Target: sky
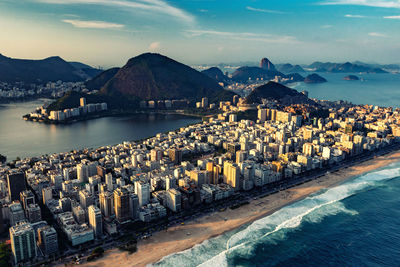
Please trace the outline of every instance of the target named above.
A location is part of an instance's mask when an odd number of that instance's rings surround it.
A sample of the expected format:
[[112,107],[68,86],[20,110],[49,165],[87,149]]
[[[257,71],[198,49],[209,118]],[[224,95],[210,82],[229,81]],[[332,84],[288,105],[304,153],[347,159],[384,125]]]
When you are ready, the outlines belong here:
[[69,61],[78,61],[105,68],[123,65],[130,58],[145,52],[155,52],[163,54],[187,64],[202,64],[233,63],[251,61],[258,61],[263,57],[267,57],[274,63],[308,64],[317,61],[345,62],[359,60],[367,62],[386,63],[400,63],[400,0],[230,0],[177,0],[173,1],[161,0],[0,0],[0,53],[8,57],[38,59],[57,55]]

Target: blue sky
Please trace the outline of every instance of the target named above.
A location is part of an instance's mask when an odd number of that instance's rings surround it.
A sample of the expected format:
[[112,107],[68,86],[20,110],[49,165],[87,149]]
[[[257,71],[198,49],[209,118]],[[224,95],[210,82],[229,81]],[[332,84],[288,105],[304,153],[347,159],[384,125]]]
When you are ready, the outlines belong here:
[[400,0],[306,0],[302,1],[274,0],[177,0],[173,1],[159,0],[0,0],[0,53],[8,56],[20,58],[42,58],[54,55],[58,55],[68,60],[81,61],[92,65],[106,67],[123,65],[129,58],[148,51],[161,53],[188,64],[251,61],[257,61],[262,57],[268,57],[272,62],[310,63],[317,60],[338,62],[360,60],[369,62],[388,63],[400,63]]

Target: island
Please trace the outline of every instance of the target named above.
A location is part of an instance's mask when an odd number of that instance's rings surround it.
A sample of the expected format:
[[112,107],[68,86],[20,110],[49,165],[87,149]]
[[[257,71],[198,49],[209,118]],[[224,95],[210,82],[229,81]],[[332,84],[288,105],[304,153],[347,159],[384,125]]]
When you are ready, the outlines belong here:
[[350,75],[346,76],[342,79],[349,81],[354,81],[359,80],[359,77],[355,75]]
[[327,80],[319,75],[315,73],[309,75],[304,79],[304,83],[323,83],[327,82]]

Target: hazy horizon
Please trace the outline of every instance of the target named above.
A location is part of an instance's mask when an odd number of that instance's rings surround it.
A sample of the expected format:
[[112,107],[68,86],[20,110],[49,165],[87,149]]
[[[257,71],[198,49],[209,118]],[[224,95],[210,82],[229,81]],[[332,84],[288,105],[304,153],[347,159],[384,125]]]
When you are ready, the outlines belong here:
[[11,58],[41,59],[51,56],[59,56],[68,61],[78,61],[94,66],[110,67],[124,65],[128,59],[146,52],[157,52],[189,65],[249,62],[257,62],[263,57],[267,57],[274,63],[309,64],[315,61],[345,62],[350,61],[376,62],[382,64],[400,64],[400,0],[379,1],[375,0],[327,0],[281,1],[235,0],[231,1],[195,0],[186,1],[144,0],[22,0],[18,1],[4,0],[0,2],[0,22],[3,32],[0,38],[0,53]]

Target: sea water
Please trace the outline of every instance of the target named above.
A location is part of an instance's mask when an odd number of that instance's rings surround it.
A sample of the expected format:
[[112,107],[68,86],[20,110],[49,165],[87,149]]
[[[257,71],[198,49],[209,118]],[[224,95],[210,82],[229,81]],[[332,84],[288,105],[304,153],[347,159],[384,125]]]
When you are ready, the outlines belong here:
[[282,208],[274,213],[236,230],[206,241],[188,250],[167,256],[154,266],[337,266],[399,266],[400,254],[400,163],[395,163],[388,166],[351,179],[340,185],[316,193],[300,201]]

